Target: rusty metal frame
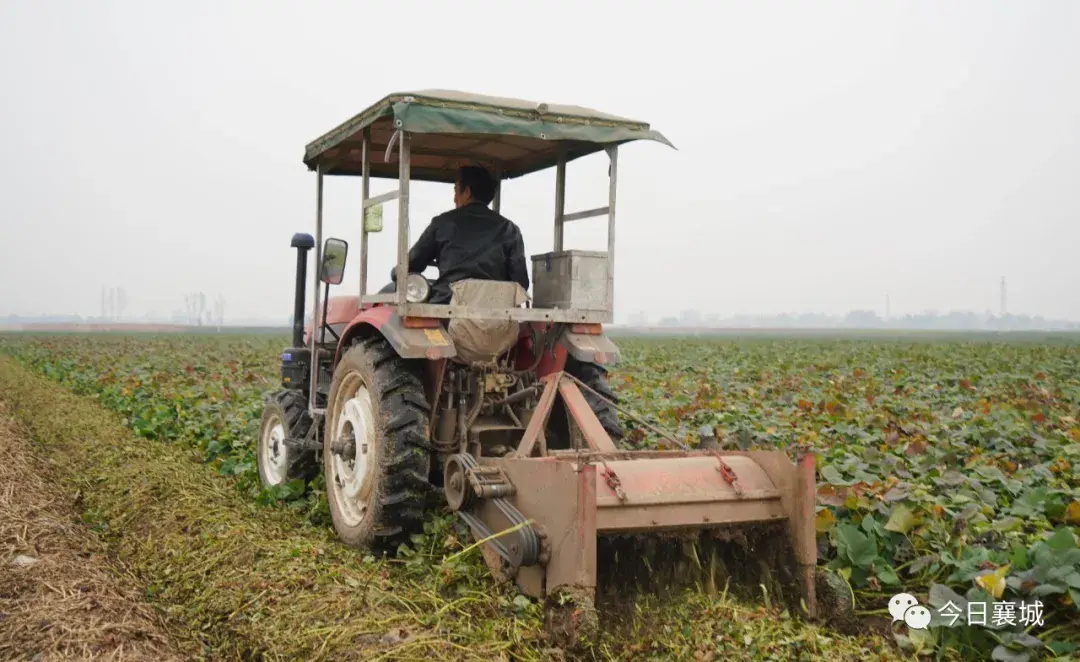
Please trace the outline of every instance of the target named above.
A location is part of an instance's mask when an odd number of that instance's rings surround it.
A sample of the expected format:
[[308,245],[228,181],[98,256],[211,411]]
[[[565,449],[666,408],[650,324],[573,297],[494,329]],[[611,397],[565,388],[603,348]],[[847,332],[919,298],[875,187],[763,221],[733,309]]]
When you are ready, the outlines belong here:
[[[640,452],[633,460],[601,462],[599,455],[553,453],[547,457],[481,458],[481,464],[501,468],[515,489],[512,504],[544,534],[549,547],[546,564],[510,569],[521,591],[542,600],[567,587],[595,598],[597,583],[597,541],[599,535],[720,528],[729,525],[747,525],[786,522],[799,589],[810,619],[818,616],[814,577],[817,555],[814,534],[813,503],[813,456],[805,456],[795,465],[779,451],[748,452],[745,457],[727,456],[746,481],[759,483],[740,496],[720,477],[715,458],[704,452],[688,452],[680,463],[671,454]],[[497,513],[485,503],[480,510],[481,520],[498,522]],[[681,482],[686,486],[682,493],[663,490]]]
[[[532,456],[533,452],[553,409],[556,395],[561,396],[572,419],[580,428],[589,451],[599,453],[617,453],[618,450],[598,419],[592,411],[576,383],[563,372],[559,372],[540,379],[544,385],[537,406],[532,412],[524,433],[514,456],[525,458]],[[541,450],[540,457],[549,456],[545,446]]]
[[[500,469],[514,487],[513,504],[545,534],[551,552],[540,565],[510,569],[520,589],[536,598],[545,598],[566,587],[595,597],[597,574],[596,548],[598,535],[636,532],[689,530],[785,521],[801,593],[811,619],[818,615],[814,577],[817,555],[814,521],[815,493],[815,456],[807,454],[794,463],[782,451],[644,450],[620,450],[607,434],[572,378],[561,372],[542,378],[543,389],[516,452],[501,458],[480,458],[480,464]],[[561,397],[573,421],[582,432],[587,448],[548,451],[542,444],[534,456],[557,397]],[[480,517],[494,524],[500,520],[497,512],[487,504],[480,507]]]
[[551,413],[561,374],[557,373],[545,377],[539,380],[545,384],[537,406],[532,412],[525,431],[517,449],[515,455],[519,457],[531,457],[538,437],[542,434]]
[[614,452],[618,450],[609,436],[585,399],[578,386],[574,381],[565,378],[559,372],[560,380],[558,386],[559,392],[574,422],[578,425],[587,444],[591,450],[602,452]]

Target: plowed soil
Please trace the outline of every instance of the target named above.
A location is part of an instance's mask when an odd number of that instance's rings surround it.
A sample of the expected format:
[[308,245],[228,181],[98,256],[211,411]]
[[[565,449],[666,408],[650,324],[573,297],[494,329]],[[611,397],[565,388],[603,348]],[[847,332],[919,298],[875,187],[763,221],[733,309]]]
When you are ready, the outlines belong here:
[[161,662],[184,659],[162,625],[156,613],[133,586],[133,582],[115,569],[92,532],[77,519],[75,504],[79,497],[68,493],[51,480],[52,468],[31,448],[30,435],[13,420],[5,404],[0,401],[0,660],[98,659],[103,660],[155,660]]

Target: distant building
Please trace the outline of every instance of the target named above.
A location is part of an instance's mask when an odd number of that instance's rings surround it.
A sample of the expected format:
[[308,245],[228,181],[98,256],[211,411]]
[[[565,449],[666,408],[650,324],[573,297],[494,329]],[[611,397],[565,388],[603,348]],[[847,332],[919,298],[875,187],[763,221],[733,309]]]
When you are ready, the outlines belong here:
[[697,327],[702,325],[702,316],[700,312],[695,309],[689,309],[691,310],[686,310],[681,313],[680,320],[681,324],[685,326]]

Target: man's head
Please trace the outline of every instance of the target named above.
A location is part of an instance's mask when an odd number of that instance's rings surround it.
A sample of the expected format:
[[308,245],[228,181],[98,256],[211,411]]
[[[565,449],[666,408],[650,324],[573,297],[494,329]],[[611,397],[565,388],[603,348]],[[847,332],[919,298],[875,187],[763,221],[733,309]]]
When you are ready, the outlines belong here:
[[454,188],[454,207],[459,208],[471,202],[477,202],[487,205],[493,200],[496,189],[495,181],[485,168],[478,166],[466,166],[459,169],[457,179]]

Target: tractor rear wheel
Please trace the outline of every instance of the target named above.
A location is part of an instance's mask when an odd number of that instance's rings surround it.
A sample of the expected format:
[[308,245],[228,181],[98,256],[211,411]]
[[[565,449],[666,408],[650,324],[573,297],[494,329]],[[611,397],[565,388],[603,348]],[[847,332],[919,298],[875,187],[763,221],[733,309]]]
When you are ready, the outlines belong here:
[[[597,364],[581,362],[568,355],[565,368],[566,372],[580,380],[585,384],[609,400],[618,403],[619,399],[607,381],[607,372],[605,368]],[[592,393],[585,389],[581,389],[584,398],[598,418],[612,440],[616,442],[626,434],[619,421],[617,410],[609,403],[602,400]]]
[[398,545],[409,540],[409,536],[422,530],[426,499],[430,486],[428,479],[430,463],[426,433],[430,411],[420,379],[408,361],[399,357],[384,338],[378,336],[360,341],[347,350],[334,370],[326,412],[323,456],[328,502],[335,530],[345,544],[381,554],[393,554]]
[[265,399],[259,431],[257,454],[257,465],[262,484],[269,488],[299,478],[310,480],[316,476],[319,468],[313,451],[304,452],[287,448],[284,442],[286,438],[303,439],[309,431],[312,422],[303,393],[296,390],[285,390],[272,393]]

